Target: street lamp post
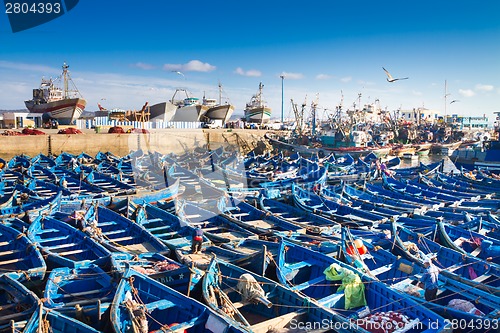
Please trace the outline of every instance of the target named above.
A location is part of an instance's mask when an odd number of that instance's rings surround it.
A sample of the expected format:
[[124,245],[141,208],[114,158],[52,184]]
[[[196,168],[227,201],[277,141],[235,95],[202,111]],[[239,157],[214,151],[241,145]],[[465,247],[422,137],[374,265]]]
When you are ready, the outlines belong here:
[[284,80],[285,76],[284,75],[280,75],[281,81],[281,90],[282,94],[281,99],[281,129],[284,129]]

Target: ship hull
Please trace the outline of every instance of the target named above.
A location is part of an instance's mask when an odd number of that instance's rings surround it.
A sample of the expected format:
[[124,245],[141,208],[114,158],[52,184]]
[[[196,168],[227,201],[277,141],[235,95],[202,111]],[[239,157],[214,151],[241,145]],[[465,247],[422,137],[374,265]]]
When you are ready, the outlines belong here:
[[150,107],[150,120],[153,121],[160,121],[169,122],[173,120],[175,116],[177,108],[177,106],[169,102],[163,102],[154,105]]
[[191,105],[177,108],[173,121],[182,122],[200,122],[203,118],[208,109],[208,106],[198,105]]
[[496,170],[500,169],[500,141],[489,141],[484,143],[482,147],[468,148],[461,148],[454,150],[450,157],[457,167],[464,167],[470,169],[481,167],[486,168],[494,169]]
[[232,115],[234,111],[234,106],[232,105],[226,104],[228,105],[220,105],[209,108],[204,116],[210,120],[222,120],[224,125],[228,120],[229,120]]
[[26,101],[25,104],[29,111],[32,113],[46,114],[49,117],[57,120],[59,124],[64,125],[70,125],[75,124],[76,120],[80,117],[86,105],[86,101],[81,98],[74,98],[72,99],[65,99],[57,101],[47,103],[43,104],[34,104],[33,101]]
[[247,109],[245,110],[245,114],[246,122],[253,123],[267,123],[270,121],[271,115],[271,108],[267,107],[256,107],[258,108]]

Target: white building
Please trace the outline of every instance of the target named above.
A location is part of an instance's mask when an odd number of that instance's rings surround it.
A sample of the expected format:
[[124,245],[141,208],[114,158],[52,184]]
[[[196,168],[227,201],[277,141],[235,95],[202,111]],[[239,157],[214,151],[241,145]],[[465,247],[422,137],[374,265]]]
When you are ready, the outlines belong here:
[[425,122],[428,123],[432,123],[437,122],[440,116],[440,112],[435,110],[431,110],[421,107],[417,108],[413,108],[412,110],[400,110],[400,119],[417,123],[421,123]]

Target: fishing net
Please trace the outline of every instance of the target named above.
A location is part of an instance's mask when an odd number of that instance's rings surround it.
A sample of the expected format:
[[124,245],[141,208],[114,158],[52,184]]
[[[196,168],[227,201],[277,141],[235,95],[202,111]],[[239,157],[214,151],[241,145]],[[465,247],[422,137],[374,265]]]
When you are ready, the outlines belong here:
[[237,289],[241,296],[243,302],[251,302],[249,301],[256,302],[260,298],[265,298],[265,292],[252,275],[244,273],[240,276],[239,281],[237,285]]
[[484,316],[484,313],[483,313],[478,309],[470,302],[462,299],[453,299],[449,301],[448,306],[448,307],[461,311],[480,316]]

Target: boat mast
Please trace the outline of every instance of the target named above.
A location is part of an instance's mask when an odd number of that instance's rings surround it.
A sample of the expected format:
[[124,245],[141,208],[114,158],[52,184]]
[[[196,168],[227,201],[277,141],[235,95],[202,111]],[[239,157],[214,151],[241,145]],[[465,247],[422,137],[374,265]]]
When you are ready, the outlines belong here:
[[68,71],[69,65],[68,65],[64,62],[62,67],[63,71],[64,92],[64,97],[65,99],[69,98],[68,89]]
[[262,106],[263,104],[262,97],[262,93],[263,85],[261,81],[259,84],[259,89],[258,98],[259,106]]
[[312,124],[312,136],[315,136],[316,134],[316,109],[318,104],[318,100],[319,98],[317,93],[316,97],[316,101],[311,102],[311,106]]
[[220,80],[218,84],[219,92],[219,105],[222,105],[222,86]]

